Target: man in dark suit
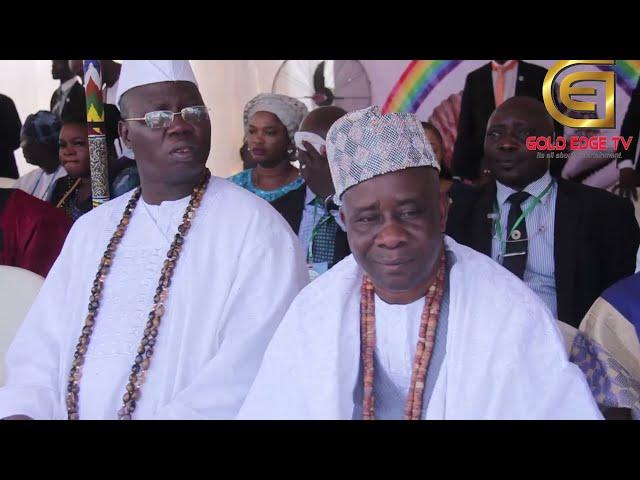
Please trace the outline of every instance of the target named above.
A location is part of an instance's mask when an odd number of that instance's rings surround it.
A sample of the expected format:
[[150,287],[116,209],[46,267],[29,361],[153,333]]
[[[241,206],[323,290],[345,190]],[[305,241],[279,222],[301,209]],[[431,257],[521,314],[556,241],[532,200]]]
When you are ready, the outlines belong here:
[[629,149],[625,150],[620,142],[618,149],[620,156],[617,162],[619,173],[619,184],[614,188],[614,192],[619,193],[622,197],[637,200],[637,193],[636,189],[640,184],[640,163],[636,157],[636,152],[638,144],[638,137],[640,134],[640,79],[633,92],[621,127],[620,134],[623,138],[633,137]]
[[[542,88],[547,69],[536,65],[519,60],[495,60],[469,73],[466,80],[461,102],[461,107],[456,138],[452,160],[453,174],[466,179],[475,180],[482,176],[482,165],[484,137],[488,120],[493,111],[504,101],[514,96],[528,96],[542,100]],[[556,131],[560,126],[556,125]]]
[[461,198],[451,206],[447,231],[454,239],[492,257],[519,277],[537,293],[559,320],[577,327],[592,304],[607,287],[634,273],[636,255],[640,241],[640,233],[631,204],[606,191],[554,178],[549,174],[549,158],[537,158],[537,152],[527,150],[525,143],[528,136],[553,136],[554,124],[542,102],[526,97],[515,97],[504,102],[489,119],[484,147],[487,164],[495,176],[495,180],[477,189],[475,196]]
[[17,111],[14,102],[7,96],[0,94],[0,177],[5,177],[18,179],[19,175],[14,155],[14,151],[20,146],[20,133],[22,125]]
[[51,74],[53,79],[59,81],[60,85],[53,93],[50,102],[50,111],[61,117],[72,116],[78,112],[82,113],[86,110],[85,103],[85,92],[84,88],[79,82],[77,77],[71,71],[69,67],[68,60],[52,60]]
[[304,118],[295,137],[301,175],[305,180],[305,184],[274,201],[272,205],[282,214],[299,237],[312,278],[322,273],[351,253],[343,226],[337,208],[331,209],[330,197],[335,193],[324,145],[327,133],[334,122],[347,113],[343,109],[333,106],[316,108]]

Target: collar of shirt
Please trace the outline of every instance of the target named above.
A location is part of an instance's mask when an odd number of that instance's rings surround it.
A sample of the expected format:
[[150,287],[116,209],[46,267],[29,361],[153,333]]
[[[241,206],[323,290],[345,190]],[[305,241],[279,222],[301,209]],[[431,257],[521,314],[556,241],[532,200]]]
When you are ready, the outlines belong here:
[[305,199],[305,205],[310,205],[316,199],[317,195],[307,186],[306,188]]
[[119,83],[119,79],[110,87],[105,84],[103,88],[103,102],[106,103],[116,105],[117,93]]
[[149,204],[141,197],[139,202],[158,231],[166,240],[170,244],[173,240],[174,231],[181,222],[181,218],[190,200],[191,194],[180,199],[164,201],[157,205]]
[[59,88],[62,92],[66,92],[70,90],[74,85],[74,84],[78,82],[77,78],[74,75],[74,77],[68,80],[61,84]]
[[[305,196],[305,206],[310,205],[314,202],[317,196],[307,185]],[[333,217],[342,230],[346,232],[346,227],[341,220],[339,210],[332,210],[330,212]],[[324,216],[326,212],[326,208],[323,206],[321,208],[321,216]]]
[[509,60],[502,65],[499,64],[493,60],[491,62],[492,70],[498,70],[496,69],[507,67],[506,71],[509,71],[517,67],[518,63],[519,63],[518,60]]
[[[532,196],[539,196],[553,179],[548,170],[545,174],[537,180],[531,183],[524,188],[524,191],[528,193]],[[501,183],[496,180],[498,205],[502,206],[507,202],[510,195],[517,192],[518,190],[513,189]],[[541,200],[542,205],[547,205],[550,200],[550,195],[546,194]]]

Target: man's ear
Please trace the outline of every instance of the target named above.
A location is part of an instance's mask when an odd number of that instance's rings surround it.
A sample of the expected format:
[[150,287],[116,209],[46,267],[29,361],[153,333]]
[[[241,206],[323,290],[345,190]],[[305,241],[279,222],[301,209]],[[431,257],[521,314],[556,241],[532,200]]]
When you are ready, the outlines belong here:
[[129,126],[127,122],[125,121],[120,120],[118,123],[118,132],[119,136],[124,143],[127,147],[127,148],[132,149],[132,147],[130,139],[128,135],[129,133]]
[[440,215],[440,228],[442,233],[444,233],[446,229],[447,221],[449,210],[451,204],[451,200],[448,194],[447,190],[441,190],[440,193],[439,203]]

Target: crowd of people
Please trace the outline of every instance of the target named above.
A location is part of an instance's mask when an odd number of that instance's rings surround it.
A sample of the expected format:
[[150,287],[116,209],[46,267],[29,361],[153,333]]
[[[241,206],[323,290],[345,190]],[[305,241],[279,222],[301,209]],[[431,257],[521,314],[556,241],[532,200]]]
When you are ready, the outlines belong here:
[[[22,267],[47,277],[6,356],[7,382],[0,390],[0,418],[15,419],[567,419],[640,418],[640,274],[635,274],[640,234],[631,199],[639,182],[632,158],[620,160],[617,195],[608,191],[611,179],[595,188],[580,181],[566,167],[525,148],[527,136],[556,136],[564,128],[551,118],[540,98],[545,69],[517,60],[497,60],[468,75],[451,167],[444,164],[442,135],[434,125],[408,113],[382,113],[377,105],[350,113],[334,105],[309,110],[298,98],[263,92],[245,104],[241,159],[245,169],[226,180],[212,175],[206,166],[211,144],[210,118],[189,61],[103,61],[108,170],[112,201],[92,209],[86,108],[79,60],[52,61],[52,76],[60,82],[48,110],[29,115],[22,126],[10,98],[1,97],[4,176],[17,177],[12,151],[21,146],[27,162],[37,168],[17,180],[13,189],[0,189],[0,264]],[[638,135],[635,110],[640,108],[636,89],[622,130]]]

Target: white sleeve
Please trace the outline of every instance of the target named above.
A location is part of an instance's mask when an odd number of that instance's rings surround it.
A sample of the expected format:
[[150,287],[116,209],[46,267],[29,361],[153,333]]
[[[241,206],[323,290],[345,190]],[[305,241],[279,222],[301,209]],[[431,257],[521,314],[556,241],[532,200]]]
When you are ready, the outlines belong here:
[[603,418],[582,372],[576,364],[570,363],[558,325],[545,307],[535,309],[535,313],[518,333],[509,339],[517,346],[510,358],[496,358],[496,362],[488,369],[493,379],[492,383],[494,404],[489,406],[490,418],[500,419],[595,420]]
[[618,166],[618,170],[623,170],[621,169],[629,168],[633,169],[634,168],[634,164],[633,160],[629,159],[625,159],[621,161],[620,161],[617,166]]
[[[445,419],[603,419],[584,376],[578,366],[571,363],[557,322],[543,301],[520,280],[496,264],[489,265],[479,259],[466,263],[461,261],[451,269],[451,298],[445,361],[447,368],[446,383],[443,387],[446,401]],[[481,277],[485,283],[478,282]]]
[[296,326],[300,320],[305,317],[298,306],[299,301],[297,299],[290,307],[267,349],[259,371],[236,418],[238,420],[277,420],[312,419],[307,409],[304,394],[306,390],[303,386],[305,381],[299,377],[299,370],[301,359],[304,355],[303,346],[305,339],[303,335],[299,335]]
[[253,242],[251,248],[246,249],[238,274],[231,289],[230,299],[225,310],[225,324],[222,331],[223,337],[219,351],[201,370],[190,384],[153,415],[154,419],[234,419],[255,378],[266,348],[289,306],[298,293],[308,282],[309,277],[298,240],[290,229],[278,225],[270,232],[250,232],[260,243]]
[[633,160],[627,159],[623,160],[618,164],[618,170],[622,170],[624,168],[634,168],[633,164]]
[[31,191],[28,190],[28,184],[31,178],[31,174],[26,174],[16,179],[11,188],[21,190],[27,193],[31,194]]

